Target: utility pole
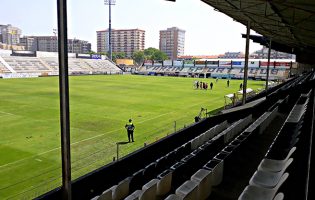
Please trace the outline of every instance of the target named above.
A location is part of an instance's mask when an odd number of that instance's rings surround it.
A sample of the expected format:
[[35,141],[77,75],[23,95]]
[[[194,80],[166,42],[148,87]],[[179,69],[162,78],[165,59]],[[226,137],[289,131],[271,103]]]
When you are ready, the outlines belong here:
[[266,83],[265,90],[268,90],[269,74],[270,64],[271,48],[272,41],[273,40],[269,39],[269,43],[268,56],[267,68],[266,77]]
[[60,117],[61,139],[61,143],[62,165],[62,200],[72,200],[71,177],[71,165],[70,142],[70,123],[69,100],[69,92],[68,69],[68,60],[67,23],[67,0],[57,0],[57,5],[58,27],[58,49],[59,71],[59,84],[60,106]]
[[104,0],[104,4],[109,6],[109,52],[108,50],[109,54],[109,59],[112,60],[112,49],[111,34],[111,5],[115,5],[116,4],[116,0]]
[[243,95],[242,104],[243,106],[246,102],[246,94],[247,86],[248,70],[248,65],[249,49],[249,44],[250,28],[250,21],[247,22],[246,31],[247,29],[246,34],[246,39],[245,56],[245,61],[244,72],[243,89]]

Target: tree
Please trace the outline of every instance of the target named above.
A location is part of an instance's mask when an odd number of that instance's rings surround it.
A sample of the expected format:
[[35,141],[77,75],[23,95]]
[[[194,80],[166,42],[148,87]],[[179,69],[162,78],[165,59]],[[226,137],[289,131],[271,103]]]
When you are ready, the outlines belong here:
[[152,47],[148,47],[150,48],[144,50],[145,59],[152,60],[154,59],[152,57],[153,55],[156,51],[160,51],[157,49]]
[[169,58],[167,56],[163,51],[162,53],[159,49],[157,52],[156,50],[152,56],[152,59],[155,60],[159,61],[163,61]]
[[[115,62],[116,62],[116,59],[121,59],[126,58],[126,56],[125,52],[112,52],[112,61]],[[109,59],[109,53],[106,53],[106,54]]]
[[88,54],[96,54],[96,52],[92,50],[87,53]]
[[126,58],[126,56],[125,52],[114,52],[113,55],[114,58],[115,56],[115,59],[121,59]]
[[134,52],[132,57],[134,60],[136,64],[141,65],[143,62],[145,58],[145,56],[144,51],[138,51]]
[[155,48],[151,47],[149,48],[144,50],[145,59],[152,60],[152,61],[154,60],[159,61],[163,61],[169,58],[167,56],[164,52],[162,52],[159,50]]

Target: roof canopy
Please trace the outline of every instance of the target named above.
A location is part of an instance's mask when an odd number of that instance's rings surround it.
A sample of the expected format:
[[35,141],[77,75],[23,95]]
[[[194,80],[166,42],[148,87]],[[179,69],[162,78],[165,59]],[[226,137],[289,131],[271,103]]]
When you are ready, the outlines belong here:
[[[303,62],[310,63],[312,57],[315,55],[315,1],[311,0],[274,0],[270,1],[264,0],[245,0],[201,0],[205,3],[215,8],[215,10],[222,12],[231,17],[235,20],[247,26],[247,21],[251,21],[251,29],[264,36],[264,38],[271,38],[274,43],[275,43],[274,48],[278,47],[276,50],[284,51],[290,53],[296,53],[298,61]],[[260,39],[261,44],[266,43],[267,39]]]

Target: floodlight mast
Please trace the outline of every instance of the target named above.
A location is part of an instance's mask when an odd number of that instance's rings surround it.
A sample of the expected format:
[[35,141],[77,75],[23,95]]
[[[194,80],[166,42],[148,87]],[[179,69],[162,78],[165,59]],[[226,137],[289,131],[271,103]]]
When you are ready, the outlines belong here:
[[116,4],[116,0],[104,0],[104,4],[109,6],[109,52],[108,50],[109,55],[109,59],[112,60],[112,50],[111,35],[111,5],[115,5]]

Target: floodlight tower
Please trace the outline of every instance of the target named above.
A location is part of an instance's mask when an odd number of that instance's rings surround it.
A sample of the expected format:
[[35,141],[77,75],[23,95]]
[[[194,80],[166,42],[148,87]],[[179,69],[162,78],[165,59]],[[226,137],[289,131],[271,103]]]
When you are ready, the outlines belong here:
[[115,5],[116,4],[116,0],[104,0],[104,4],[109,6],[109,59],[112,60],[112,50],[111,35],[111,5]]

